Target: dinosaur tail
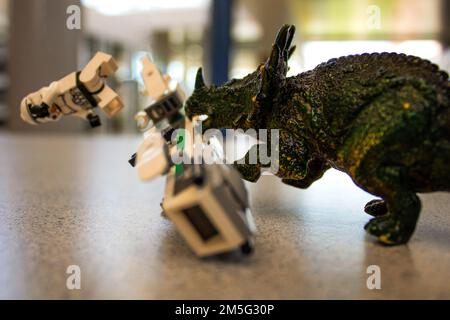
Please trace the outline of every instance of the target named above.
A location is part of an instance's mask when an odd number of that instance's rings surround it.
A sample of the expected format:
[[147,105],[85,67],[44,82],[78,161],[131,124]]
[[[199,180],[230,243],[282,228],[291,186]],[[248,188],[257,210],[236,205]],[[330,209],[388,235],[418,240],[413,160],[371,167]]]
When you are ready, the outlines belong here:
[[[438,107],[437,120],[438,126],[442,132],[443,136],[447,138],[448,141],[450,141],[450,82],[447,76],[444,81],[444,84],[439,92],[437,101]],[[443,74],[447,75],[445,74],[443,71]]]
[[447,134],[448,141],[450,141],[450,81],[447,81],[447,84],[446,89],[444,94],[445,96],[444,102],[442,105],[443,109],[445,110],[443,114],[443,124],[445,127],[445,131]]
[[450,161],[450,81],[447,81],[447,86],[444,92],[444,99],[441,99],[439,106],[440,111],[437,116],[437,120],[439,128],[438,132],[439,138],[435,141],[434,158],[433,162],[431,165],[432,170],[429,178],[434,182],[437,191],[450,191],[450,166],[447,165]]

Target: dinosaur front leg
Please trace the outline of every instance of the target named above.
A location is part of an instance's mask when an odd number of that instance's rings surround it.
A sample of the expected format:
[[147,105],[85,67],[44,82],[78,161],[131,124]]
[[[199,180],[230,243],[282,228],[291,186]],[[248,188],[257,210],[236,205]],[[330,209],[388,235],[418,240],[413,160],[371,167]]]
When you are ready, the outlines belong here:
[[[409,185],[405,167],[387,167],[378,168],[374,173],[371,179],[367,182],[369,191],[380,196],[385,201],[388,213],[382,216],[374,218],[367,223],[365,227],[366,231],[370,234],[377,237],[380,242],[390,245],[394,245],[407,243],[414,232],[421,208],[421,203],[414,191]],[[363,181],[362,186],[366,185]]]
[[[307,162],[307,166],[306,175],[301,179],[296,179],[282,178],[282,182],[288,185],[303,189],[307,188],[314,182],[321,178],[325,172],[325,171],[329,169],[329,165],[322,159],[318,158],[314,158]],[[305,172],[300,169],[300,172],[296,172],[299,175]]]
[[261,174],[261,166],[258,155],[258,145],[251,146],[251,148],[242,159],[235,161],[233,165],[239,171],[242,176],[242,178],[248,181],[252,182],[256,182],[259,178]]

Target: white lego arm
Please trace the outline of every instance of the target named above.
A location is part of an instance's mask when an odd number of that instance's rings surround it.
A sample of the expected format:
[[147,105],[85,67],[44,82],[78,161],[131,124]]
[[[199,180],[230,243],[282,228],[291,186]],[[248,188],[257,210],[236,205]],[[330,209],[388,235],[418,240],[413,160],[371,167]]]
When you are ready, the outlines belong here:
[[21,119],[26,122],[33,125],[37,125],[37,123],[31,115],[28,107],[30,99],[30,95],[26,97],[21,101],[20,112]]
[[100,89],[103,84],[101,78],[106,78],[114,73],[118,68],[117,64],[112,56],[102,52],[97,52],[96,54],[83,69],[79,75],[79,79],[86,87],[89,91],[94,92]]
[[105,85],[103,89],[103,90],[96,94],[99,99],[98,106],[105,112],[108,117],[112,117],[123,108],[124,105],[119,95],[109,87]]
[[45,87],[40,90],[39,91],[40,94],[42,98],[41,104],[42,102],[48,106],[51,106],[57,98],[61,93],[59,89],[58,82],[52,82],[49,87]]
[[143,68],[141,75],[146,89],[145,93],[149,96],[154,100],[160,99],[169,88],[170,77],[167,75],[163,77],[160,72],[156,65],[152,63],[148,57],[144,57],[142,60]]

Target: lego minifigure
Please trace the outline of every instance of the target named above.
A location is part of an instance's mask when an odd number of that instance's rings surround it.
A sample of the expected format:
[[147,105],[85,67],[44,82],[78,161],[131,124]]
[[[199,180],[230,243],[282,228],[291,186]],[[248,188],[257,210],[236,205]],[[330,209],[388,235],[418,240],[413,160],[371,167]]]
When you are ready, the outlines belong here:
[[115,60],[108,54],[102,52],[98,52],[90,61],[81,72],[74,72],[59,80],[51,83],[49,87],[45,87],[36,92],[27,95],[21,102],[21,118],[26,122],[34,125],[47,122],[60,120],[64,115],[72,115],[89,121],[91,127],[96,127],[101,125],[99,116],[93,112],[94,107],[98,107],[105,112],[108,117],[112,117],[123,108],[123,103],[120,97],[108,86],[105,83],[106,78],[114,73],[118,68]]

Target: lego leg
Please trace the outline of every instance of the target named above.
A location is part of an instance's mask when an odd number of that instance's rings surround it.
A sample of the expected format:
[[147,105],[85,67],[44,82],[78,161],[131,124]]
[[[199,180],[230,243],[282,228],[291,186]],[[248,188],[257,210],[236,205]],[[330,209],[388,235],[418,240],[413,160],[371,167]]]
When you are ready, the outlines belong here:
[[256,182],[259,178],[261,174],[261,165],[258,158],[255,165],[250,163],[251,155],[258,155],[258,145],[254,145],[247,153],[242,159],[235,161],[233,166],[239,171],[243,179],[252,182]]
[[367,188],[370,192],[380,195],[385,202],[389,213],[382,216],[374,218],[367,223],[365,227],[366,231],[370,234],[377,237],[380,242],[390,245],[395,245],[407,243],[414,231],[421,209],[421,203],[414,191],[409,185],[407,178],[405,167],[393,167],[387,166],[376,169],[374,174],[368,182],[372,187]]

